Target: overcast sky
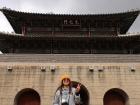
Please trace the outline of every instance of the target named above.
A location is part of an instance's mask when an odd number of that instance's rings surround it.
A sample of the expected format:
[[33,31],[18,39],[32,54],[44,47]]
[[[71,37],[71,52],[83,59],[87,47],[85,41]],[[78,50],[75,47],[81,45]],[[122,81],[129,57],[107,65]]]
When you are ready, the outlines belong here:
[[[63,13],[68,14],[96,14],[105,13],[103,14],[109,13],[122,12],[127,11],[133,9],[140,9],[140,0],[0,0],[0,8],[5,7],[20,11],[40,13],[49,13],[51,12],[59,14]],[[9,23],[5,17],[1,12],[0,15],[0,31],[11,32],[13,31]],[[140,32],[140,14],[139,16],[134,23],[130,29],[129,32],[133,33],[134,32]]]

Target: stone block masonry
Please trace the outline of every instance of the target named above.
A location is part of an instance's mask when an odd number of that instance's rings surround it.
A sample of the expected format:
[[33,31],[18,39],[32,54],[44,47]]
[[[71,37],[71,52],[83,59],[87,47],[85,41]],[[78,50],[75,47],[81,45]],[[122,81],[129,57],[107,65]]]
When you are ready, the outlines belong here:
[[[70,75],[71,78],[73,82],[77,82],[82,84],[83,87],[87,89],[87,95],[89,95],[89,105],[103,105],[103,101],[105,93],[111,89],[119,89],[123,91],[127,94],[128,98],[129,99],[127,103],[131,105],[139,105],[140,103],[140,63],[34,63],[8,62],[1,62],[0,65],[0,99],[1,105],[11,105],[16,104],[17,99],[16,97],[22,90],[27,89],[33,89],[39,94],[41,102],[41,105],[52,105],[53,98],[56,91],[60,84],[60,79],[61,75],[66,74]],[[55,66],[55,71],[51,71],[51,65]],[[92,67],[93,71],[88,70]],[[40,69],[42,68],[46,69],[43,71]]]

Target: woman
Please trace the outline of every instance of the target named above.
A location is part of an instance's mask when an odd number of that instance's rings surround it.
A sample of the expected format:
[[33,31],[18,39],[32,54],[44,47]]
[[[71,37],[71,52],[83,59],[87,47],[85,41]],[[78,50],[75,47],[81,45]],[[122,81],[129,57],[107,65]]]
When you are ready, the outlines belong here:
[[80,85],[78,84],[77,88],[73,88],[71,84],[72,83],[71,80],[68,75],[64,75],[63,77],[62,75],[61,81],[61,85],[59,89],[57,91],[55,95],[53,105],[75,105],[80,103],[80,94],[78,94],[80,90]]

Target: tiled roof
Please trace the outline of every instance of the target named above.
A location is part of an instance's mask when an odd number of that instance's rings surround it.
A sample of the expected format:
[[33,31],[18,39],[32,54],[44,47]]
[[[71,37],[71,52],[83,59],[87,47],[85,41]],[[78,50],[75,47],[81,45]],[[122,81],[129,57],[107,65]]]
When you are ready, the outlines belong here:
[[76,18],[75,17],[80,19],[84,19],[85,21],[85,19],[96,20],[100,21],[100,19],[102,20],[103,18],[109,21],[115,20],[119,25],[120,29],[120,33],[123,34],[125,34],[129,29],[137,17],[140,13],[140,10],[136,10],[123,12],[119,13],[103,14],[60,14],[44,13],[33,13],[17,11],[5,8],[1,8],[3,9],[0,9],[6,17],[16,33],[23,33],[21,32],[22,24],[28,20],[31,21],[31,19],[44,19],[45,22],[45,19],[50,20],[52,19],[57,20],[58,18],[63,21],[64,17],[72,18],[72,17]]
[[135,9],[127,11],[122,12],[110,13],[94,14],[62,14],[48,13],[42,13],[28,12],[19,11],[4,7],[0,9],[0,11],[5,12],[11,12],[15,13],[19,14],[17,13],[22,14],[26,14],[30,15],[28,14],[33,15],[45,15],[58,16],[100,16],[113,15],[118,15],[131,13],[138,12],[140,13],[140,10],[138,9],[135,10]]

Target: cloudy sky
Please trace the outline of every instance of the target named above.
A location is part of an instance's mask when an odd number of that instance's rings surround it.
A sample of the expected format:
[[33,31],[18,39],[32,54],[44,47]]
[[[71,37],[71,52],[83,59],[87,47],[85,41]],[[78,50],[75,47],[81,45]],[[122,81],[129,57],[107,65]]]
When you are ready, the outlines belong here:
[[[0,8],[5,7],[20,11],[29,12],[49,13],[52,12],[58,14],[64,13],[67,14],[92,14],[109,13],[122,12],[127,11],[133,9],[140,9],[140,0],[0,0]],[[14,31],[13,30],[5,17],[1,12],[0,15],[0,31],[10,32]],[[139,16],[134,23],[130,29],[129,32],[133,33],[134,32],[140,32],[140,14]]]

